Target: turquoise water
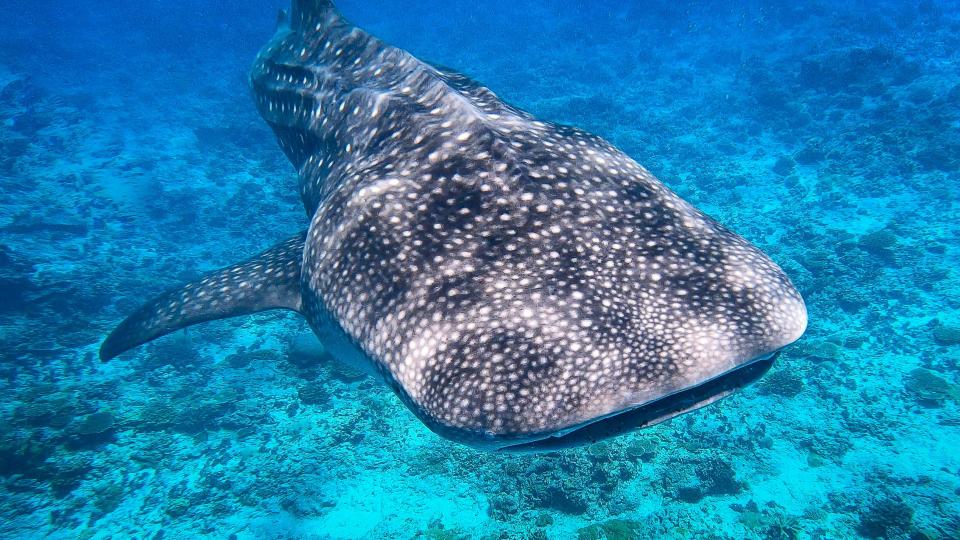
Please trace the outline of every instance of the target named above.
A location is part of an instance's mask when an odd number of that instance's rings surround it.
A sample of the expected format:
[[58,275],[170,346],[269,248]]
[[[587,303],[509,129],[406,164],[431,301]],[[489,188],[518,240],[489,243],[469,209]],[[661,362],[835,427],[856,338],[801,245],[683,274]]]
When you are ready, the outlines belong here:
[[207,323],[156,341],[105,364],[96,359],[102,337],[149,296],[263,250],[305,226],[294,173],[253,104],[245,77],[256,53],[272,34],[279,1],[236,5],[224,2],[36,3],[13,0],[0,23],[0,426],[0,537],[19,538],[701,538],[960,538],[960,450],[960,5],[954,2],[814,3],[561,3],[341,1],[347,19],[419,57],[460,70],[537,117],[580,127],[604,137],[642,163],[678,194],[763,249],[789,274],[807,302],[810,324],[801,341],[785,350],[762,381],[711,406],[645,430],[575,450],[535,455],[491,455],[442,439],[425,428],[388,389],[323,353],[300,318],[279,311]]

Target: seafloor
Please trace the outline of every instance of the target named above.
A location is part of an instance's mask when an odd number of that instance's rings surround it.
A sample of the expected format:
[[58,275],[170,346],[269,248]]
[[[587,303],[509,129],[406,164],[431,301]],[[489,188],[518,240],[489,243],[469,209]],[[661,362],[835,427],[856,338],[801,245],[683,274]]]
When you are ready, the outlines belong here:
[[546,119],[570,123],[607,137],[652,170],[677,192],[767,251],[790,274],[809,303],[810,330],[760,383],[720,403],[647,430],[579,450],[545,455],[488,455],[444,441],[423,427],[390,392],[324,356],[299,319],[278,312],[208,324],[162,339],[105,365],[96,360],[97,344],[117,321],[151,294],[263,249],[305,226],[293,172],[252,106],[244,75],[256,51],[271,34],[276,5],[266,2],[34,2],[6,1],[0,23],[0,532],[2,538],[413,538],[955,538],[960,536],[960,13],[957,2],[685,2],[627,3],[343,1],[346,16],[397,45],[481,79],[502,97]]

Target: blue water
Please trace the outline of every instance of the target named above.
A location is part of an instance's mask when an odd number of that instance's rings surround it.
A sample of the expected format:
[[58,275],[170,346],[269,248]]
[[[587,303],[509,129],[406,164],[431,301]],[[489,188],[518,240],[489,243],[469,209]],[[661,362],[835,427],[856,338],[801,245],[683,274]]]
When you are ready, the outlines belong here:
[[293,170],[254,108],[245,80],[255,54],[271,35],[280,2],[163,1],[7,2],[0,18],[0,442],[0,537],[7,538],[603,538],[960,538],[960,5],[956,2],[665,2],[643,3],[342,0],[347,19],[424,59],[461,70],[538,117],[585,128],[620,146],[686,199],[765,250],[790,275],[808,303],[810,328],[760,382],[717,404],[657,426],[581,449],[543,455],[491,455],[449,442],[428,431],[387,389],[335,362],[305,358],[310,332],[300,318],[277,312],[208,323],[157,341],[104,365],[95,356],[104,334],[147,297],[213,269],[238,261],[304,228]]

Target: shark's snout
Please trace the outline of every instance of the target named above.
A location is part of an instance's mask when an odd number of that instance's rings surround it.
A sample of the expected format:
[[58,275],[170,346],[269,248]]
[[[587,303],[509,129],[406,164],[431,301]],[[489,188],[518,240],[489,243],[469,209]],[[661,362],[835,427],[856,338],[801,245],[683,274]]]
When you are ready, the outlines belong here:
[[778,308],[780,315],[779,320],[784,321],[778,324],[778,328],[780,339],[771,343],[772,350],[778,350],[797,341],[805,333],[808,322],[808,316],[805,304],[799,293],[794,289],[791,297],[783,301]]
[[[624,299],[616,288],[594,287],[590,296],[575,291],[550,303],[541,300],[538,311],[529,310],[518,321],[537,324],[506,328],[501,324],[511,313],[478,307],[477,312],[491,314],[473,319],[471,332],[457,331],[435,340],[446,345],[433,352],[441,357],[424,373],[433,383],[414,398],[433,414],[434,427],[444,435],[489,450],[540,451],[584,444],[664,421],[716,401],[759,379],[772,365],[780,350],[800,338],[807,326],[807,312],[802,297],[781,269],[761,250],[718,226],[713,242],[704,252],[714,257],[709,265],[684,264],[682,259],[662,258],[656,275],[637,279],[635,296]],[[478,357],[477,369],[450,370],[450,366],[470,357]],[[518,288],[517,295],[530,294],[528,290]]]
[[[731,351],[728,347],[732,340],[724,337],[703,345],[714,350],[717,357],[712,364],[729,364],[729,368],[712,372],[692,370],[695,375],[676,377],[687,381],[672,390],[665,389],[648,400],[633,404],[628,400],[620,407],[608,408],[605,414],[583,415],[580,423],[544,436],[489,441],[497,452],[544,452],[590,444],[662,422],[713,403],[759,380],[773,365],[781,350],[801,337],[807,327],[807,314],[805,304],[797,291],[791,287],[783,290],[789,294],[775,302],[765,299],[763,308],[756,308],[756,312],[764,311],[763,338],[756,341],[754,346],[747,350]],[[616,390],[613,395],[634,394],[646,390],[635,386]]]

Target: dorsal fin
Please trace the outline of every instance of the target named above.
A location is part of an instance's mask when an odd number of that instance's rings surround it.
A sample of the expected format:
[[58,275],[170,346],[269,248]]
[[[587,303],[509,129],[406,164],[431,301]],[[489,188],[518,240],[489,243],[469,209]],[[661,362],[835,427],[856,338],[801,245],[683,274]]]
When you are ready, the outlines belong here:
[[300,281],[305,233],[301,233],[242,263],[212,272],[195,281],[168,291],[148,302],[118,325],[102,344],[100,354],[101,360],[108,360],[132,348],[184,327],[202,322],[280,308],[299,311],[301,307]]
[[337,9],[331,0],[293,0],[291,15],[291,24],[296,29],[301,29],[312,28],[319,24],[323,24],[331,18],[340,16]]

